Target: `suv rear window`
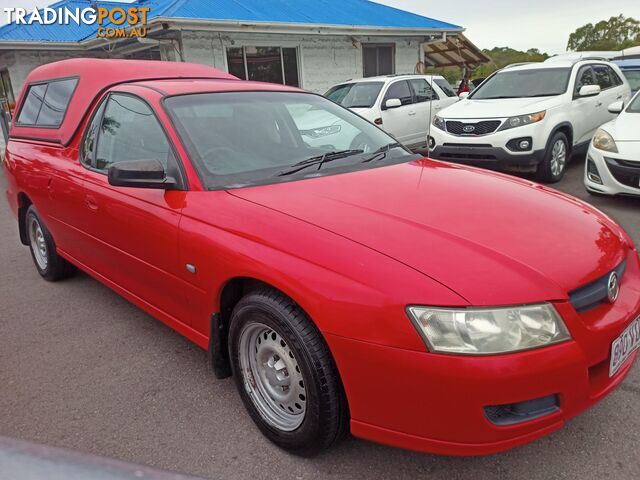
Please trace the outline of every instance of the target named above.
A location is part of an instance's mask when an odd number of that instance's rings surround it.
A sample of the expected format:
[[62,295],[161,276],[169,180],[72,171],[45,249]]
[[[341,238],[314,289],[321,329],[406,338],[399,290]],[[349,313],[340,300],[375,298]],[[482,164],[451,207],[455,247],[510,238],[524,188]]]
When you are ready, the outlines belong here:
[[455,97],[456,93],[451,86],[447,80],[443,78],[439,79],[437,78],[432,81],[449,97]]
[[332,87],[324,96],[346,108],[369,108],[374,105],[383,86],[383,82],[358,82],[354,83],[343,84]]
[[44,127],[58,127],[62,122],[74,90],[79,79],[71,79],[57,80],[30,86],[27,92],[26,97],[17,119],[18,125]]

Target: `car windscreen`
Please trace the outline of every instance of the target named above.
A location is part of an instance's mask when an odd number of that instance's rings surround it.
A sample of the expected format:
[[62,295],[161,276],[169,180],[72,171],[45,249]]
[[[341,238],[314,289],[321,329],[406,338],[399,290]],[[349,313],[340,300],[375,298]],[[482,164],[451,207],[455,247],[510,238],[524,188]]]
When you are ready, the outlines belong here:
[[638,92],[632,100],[627,109],[626,108],[626,112],[631,113],[640,113],[640,92]]
[[324,96],[346,108],[369,108],[374,105],[383,86],[383,82],[360,82],[356,83],[343,84],[332,87]]
[[545,68],[543,69],[508,70],[499,72],[483,82],[469,97],[476,100],[487,99],[524,98],[561,95],[567,91],[571,68]]
[[209,189],[237,188],[245,186],[280,182],[308,177],[348,172],[408,161],[417,157],[400,145],[389,135],[359,116],[321,96],[308,93],[247,91],[193,94],[175,96],[165,99],[164,104],[202,180]]
[[632,70],[628,69],[622,70],[623,74],[624,74],[629,84],[632,91],[634,92],[640,90],[640,68]]

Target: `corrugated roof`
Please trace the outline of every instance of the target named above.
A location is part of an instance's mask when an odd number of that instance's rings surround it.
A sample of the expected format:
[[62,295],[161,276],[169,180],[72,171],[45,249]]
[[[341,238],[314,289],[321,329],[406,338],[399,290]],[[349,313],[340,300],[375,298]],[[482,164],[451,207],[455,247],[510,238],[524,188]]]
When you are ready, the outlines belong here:
[[[160,17],[165,18],[239,21],[270,24],[275,23],[291,24],[386,28],[396,29],[461,30],[459,26],[408,12],[365,0],[138,0],[137,5],[150,8],[149,20]],[[10,24],[0,28],[0,41],[51,42],[75,43],[95,36],[98,26],[58,25],[34,25],[20,25]],[[129,3],[82,0],[61,0],[50,7],[87,8],[96,3],[102,7],[133,6]]]

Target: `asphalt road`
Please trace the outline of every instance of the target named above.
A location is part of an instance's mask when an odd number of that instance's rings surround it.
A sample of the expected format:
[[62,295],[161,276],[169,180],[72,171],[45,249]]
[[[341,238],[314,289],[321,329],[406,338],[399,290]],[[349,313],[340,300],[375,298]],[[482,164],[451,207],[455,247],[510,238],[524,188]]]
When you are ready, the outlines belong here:
[[[640,478],[640,367],[636,366],[622,387],[594,408],[570,422],[564,429],[525,447],[497,455],[478,458],[450,458],[409,452],[348,438],[331,451],[313,459],[301,459],[283,452],[264,439],[245,413],[231,380],[216,380],[206,367],[206,353],[83,273],[65,282],[51,284],[39,279],[27,249],[19,244],[15,223],[3,198],[0,205],[0,435],[40,442],[209,478],[296,479],[338,478],[524,479],[636,479]],[[559,188],[598,205],[626,228],[636,243],[640,243],[640,200],[588,197],[581,184],[581,165],[574,164]],[[388,408],[404,408],[400,399]],[[5,480],[0,464],[0,480]]]

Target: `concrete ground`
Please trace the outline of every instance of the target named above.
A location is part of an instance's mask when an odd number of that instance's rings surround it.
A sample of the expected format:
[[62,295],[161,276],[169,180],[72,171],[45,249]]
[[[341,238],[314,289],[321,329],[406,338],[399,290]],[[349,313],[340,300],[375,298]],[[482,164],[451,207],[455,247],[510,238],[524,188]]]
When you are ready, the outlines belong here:
[[[640,479],[640,367],[636,366],[620,389],[549,437],[510,452],[482,458],[449,458],[404,451],[349,438],[332,450],[314,459],[302,459],[289,455],[270,444],[249,421],[231,380],[216,380],[206,368],[206,353],[83,273],[66,282],[51,284],[39,279],[27,249],[19,244],[16,225],[4,200],[0,204],[0,435],[35,441],[195,475],[229,479],[406,478],[453,479],[593,479],[597,478]],[[594,203],[616,219],[640,244],[640,199],[588,197],[582,186],[582,166],[576,162],[558,188]],[[388,408],[403,408],[400,400]]]

